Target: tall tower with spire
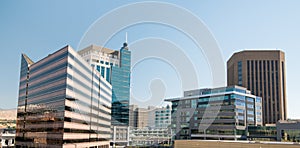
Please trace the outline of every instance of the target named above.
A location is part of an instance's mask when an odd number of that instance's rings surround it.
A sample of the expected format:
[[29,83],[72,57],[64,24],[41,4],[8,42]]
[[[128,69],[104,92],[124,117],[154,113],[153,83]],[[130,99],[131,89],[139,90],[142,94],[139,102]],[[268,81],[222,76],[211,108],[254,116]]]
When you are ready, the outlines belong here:
[[127,34],[126,32],[125,41],[120,50],[114,50],[99,46],[91,45],[77,52],[89,63],[89,64],[100,72],[101,76],[107,80],[112,86],[112,126],[129,126],[129,112],[130,90],[130,79],[131,71],[130,73],[131,65],[131,52],[128,47],[127,38]]
[[[128,126],[129,124],[129,114],[130,94],[130,80],[131,70],[130,72],[131,66],[131,51],[129,51],[127,41],[123,43],[123,47],[120,49],[119,54],[119,66],[112,66],[112,71],[111,69],[112,74],[111,78],[112,90],[112,125],[123,125]],[[126,41],[127,39],[127,34],[126,36]]]

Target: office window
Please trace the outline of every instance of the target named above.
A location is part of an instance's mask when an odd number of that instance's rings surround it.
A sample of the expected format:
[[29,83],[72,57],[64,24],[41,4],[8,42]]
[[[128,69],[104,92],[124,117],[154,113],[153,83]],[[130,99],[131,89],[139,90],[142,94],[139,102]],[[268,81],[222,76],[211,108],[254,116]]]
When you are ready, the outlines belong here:
[[254,117],[247,117],[247,120],[250,121],[254,121]]
[[235,105],[238,106],[245,106],[245,105],[244,101],[239,100],[235,100]]
[[[276,101],[279,102],[280,101],[279,94],[279,78],[278,74],[279,76],[278,67],[278,62],[276,59],[275,64],[275,73],[276,77],[275,75],[276,86],[275,84],[276,90]],[[276,103],[277,110],[279,111],[280,110],[279,107],[279,103]]]
[[242,86],[242,61],[239,61],[238,64],[238,85],[241,86]]
[[239,109],[238,107],[237,112],[240,113],[244,113],[244,110],[243,109]]
[[262,83],[263,85],[262,81],[263,83],[262,76],[262,70],[263,72],[262,66],[262,62],[260,59],[259,64],[259,80],[260,84],[259,91],[258,95],[261,96],[262,96],[262,86],[263,88]]
[[263,64],[264,74],[263,75],[264,87],[263,96],[261,97],[266,97],[266,90],[267,92],[266,83],[266,73],[265,75],[266,71],[266,62],[264,59]]
[[101,66],[101,76],[104,77],[104,75],[105,67]]
[[197,106],[197,100],[192,100],[191,102],[191,106],[192,108],[196,108]]
[[248,109],[247,114],[252,115],[254,115],[254,112],[250,110],[249,111]]
[[238,120],[244,120],[244,116],[237,116]]
[[198,110],[197,109],[194,113],[195,115],[198,114]]
[[250,62],[251,61],[247,60],[247,89],[250,90]]
[[[258,78],[259,80],[258,75],[258,62],[256,59],[255,64],[255,93],[253,93],[257,95],[259,93],[258,90]],[[254,91],[253,89],[252,91]]]
[[110,82],[110,68],[106,68],[106,81],[109,82]]
[[247,108],[253,108],[255,107],[251,104],[247,104]]
[[[286,97],[285,96],[285,92],[286,94],[284,87],[285,89],[285,72],[284,74],[285,70],[284,62],[281,62],[282,70],[281,68],[282,72],[281,70],[282,76],[282,84],[283,86],[281,92],[282,90],[283,97]],[[285,109],[286,103],[286,102],[285,98],[283,98],[283,105]],[[284,119],[286,119],[286,114],[284,114]]]
[[247,101],[250,102],[254,102],[254,99],[252,98],[247,98]]
[[261,118],[257,118],[257,122],[261,122]]
[[256,102],[261,103],[261,97],[256,97]]

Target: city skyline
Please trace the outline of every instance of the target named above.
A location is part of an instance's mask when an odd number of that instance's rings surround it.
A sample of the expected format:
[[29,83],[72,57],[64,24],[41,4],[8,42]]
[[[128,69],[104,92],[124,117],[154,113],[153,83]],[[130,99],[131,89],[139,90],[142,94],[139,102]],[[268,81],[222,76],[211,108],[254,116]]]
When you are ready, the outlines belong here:
[[[4,70],[1,76],[1,81],[3,85],[1,86],[2,94],[0,97],[1,103],[0,108],[17,108],[18,83],[21,53],[26,53],[35,61],[56,50],[67,44],[77,47],[84,33],[92,23],[109,11],[123,5],[129,4],[134,1],[128,2],[107,3],[101,2],[93,2],[90,4],[63,2],[61,3],[57,2],[49,5],[37,2],[33,6],[26,2],[17,3],[13,2],[2,1],[0,17],[4,20],[1,29],[0,42],[5,56],[2,59],[1,66]],[[300,113],[297,109],[300,103],[297,99],[297,84],[300,83],[297,77],[297,61],[299,61],[297,56],[300,45],[296,43],[300,33],[298,28],[300,20],[297,16],[299,2],[295,1],[282,2],[276,1],[257,2],[263,5],[261,5],[250,2],[243,3],[239,2],[219,2],[223,4],[215,4],[212,2],[206,2],[190,3],[166,1],[184,8],[190,11],[204,21],[215,37],[218,42],[223,54],[224,66],[231,55],[235,52],[249,48],[253,49],[268,48],[281,48],[286,54],[287,102],[288,118],[299,118]],[[147,25],[132,27],[121,31],[117,34],[105,45],[99,45],[114,49],[119,49],[125,40],[125,31],[129,34],[128,38],[129,46],[138,40],[147,37],[157,37],[166,38],[176,43],[181,47],[194,59],[205,57],[202,55],[190,55],[193,50],[188,50],[195,47],[190,45],[191,41],[187,41],[186,37],[181,41],[171,36],[174,35],[181,37],[178,32],[171,29],[163,30],[164,26],[151,25]],[[186,88],[175,87],[167,85],[171,80],[166,79],[166,86],[169,90],[165,93],[168,98],[173,97],[180,96],[181,90]],[[211,87],[211,83],[209,74],[201,74],[201,77],[208,78],[208,80],[200,79],[200,88]],[[147,92],[146,85],[139,85],[135,83],[133,86],[134,91],[143,91]],[[139,97],[148,97],[149,93],[135,93]],[[199,60],[194,64],[204,65],[204,71],[210,69],[205,66],[208,63],[202,64]],[[147,67],[154,61],[147,62],[141,67]],[[138,34],[146,28],[150,29],[142,35]],[[135,76],[145,69],[138,69],[133,76]],[[70,6],[65,8],[73,12],[66,12],[63,6]],[[137,78],[133,77],[135,82],[143,78]],[[83,7],[84,12],[76,11]],[[162,66],[157,68],[160,70],[166,68]],[[15,9],[19,10],[16,12],[10,12]],[[143,87],[137,89],[138,85]],[[158,61],[153,62],[160,64]],[[211,10],[208,8],[216,8]],[[241,14],[234,14],[237,12]]]

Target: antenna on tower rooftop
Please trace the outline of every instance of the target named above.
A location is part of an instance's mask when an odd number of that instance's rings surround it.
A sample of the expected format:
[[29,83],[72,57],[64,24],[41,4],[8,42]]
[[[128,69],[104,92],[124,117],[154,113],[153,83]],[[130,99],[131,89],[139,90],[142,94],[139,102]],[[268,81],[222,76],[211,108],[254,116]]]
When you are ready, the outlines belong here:
[[125,42],[128,43],[128,36],[126,31],[125,38]]
[[123,43],[123,47],[127,49],[129,48],[126,46],[128,46],[127,33],[126,31],[125,38],[125,42]]

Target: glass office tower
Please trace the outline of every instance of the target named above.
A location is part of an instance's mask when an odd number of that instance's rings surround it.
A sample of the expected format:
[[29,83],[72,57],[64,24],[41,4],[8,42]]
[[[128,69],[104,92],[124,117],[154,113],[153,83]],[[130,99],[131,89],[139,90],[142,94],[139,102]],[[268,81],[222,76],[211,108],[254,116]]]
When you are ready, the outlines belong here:
[[129,112],[130,82],[130,78],[131,58],[131,53],[128,49],[126,43],[124,43],[124,45],[120,50],[120,55],[119,53],[120,59],[120,66],[113,66],[112,69],[112,75],[111,80],[112,88],[112,125],[129,125]]
[[251,92],[245,88],[237,86],[227,86],[229,87],[224,87],[208,89],[201,89],[186,91],[184,93],[184,97],[174,98],[165,100],[172,102],[171,127],[174,133],[175,139],[204,139],[231,140],[246,139],[248,130],[248,126],[262,126],[262,117],[261,98],[251,94]]
[[74,51],[70,46],[66,46],[58,51],[35,63],[24,54],[22,56],[21,65],[17,120],[16,135],[16,147],[105,147],[109,147],[110,130],[111,122],[111,94],[112,96],[111,85],[105,79],[101,77],[99,72],[95,70]]
[[131,71],[130,73],[131,65],[131,51],[128,50],[127,43],[124,43],[122,48],[118,52],[117,50],[113,50],[103,47],[91,45],[77,52],[83,57],[84,61],[85,60],[98,70],[101,74],[101,76],[111,83],[112,87],[112,125],[123,126],[129,126],[129,111],[130,89],[130,77]]

